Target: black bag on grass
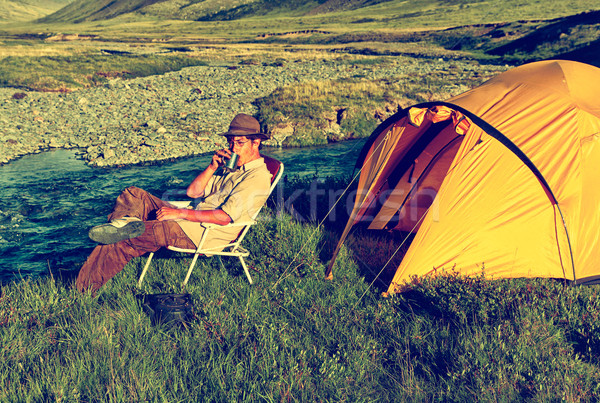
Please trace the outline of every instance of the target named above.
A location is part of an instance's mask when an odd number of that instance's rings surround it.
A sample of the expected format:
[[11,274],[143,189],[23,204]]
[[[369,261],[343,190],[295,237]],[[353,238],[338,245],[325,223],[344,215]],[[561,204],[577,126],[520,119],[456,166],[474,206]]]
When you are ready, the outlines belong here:
[[181,325],[185,326],[189,320],[193,317],[192,309],[193,307],[190,294],[180,294],[167,293],[163,294],[156,294],[144,295],[142,299],[142,308],[150,317],[153,325],[158,325],[165,324],[170,326]]

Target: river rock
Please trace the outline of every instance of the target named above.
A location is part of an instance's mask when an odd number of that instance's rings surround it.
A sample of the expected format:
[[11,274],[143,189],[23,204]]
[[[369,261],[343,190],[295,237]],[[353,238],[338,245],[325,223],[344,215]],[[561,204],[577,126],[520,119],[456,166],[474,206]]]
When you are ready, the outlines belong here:
[[290,124],[279,124],[270,130],[271,138],[269,141],[265,142],[266,144],[275,146],[280,147],[282,146],[286,138],[294,135],[294,126]]
[[[161,75],[130,79],[114,78],[102,86],[65,93],[45,93],[21,90],[18,97],[14,89],[0,87],[0,165],[25,154],[53,148],[82,148],[81,157],[91,165],[104,166],[118,165],[168,159],[210,152],[225,144],[220,133],[226,131],[230,121],[237,113],[258,114],[254,100],[268,95],[279,87],[301,82],[361,77],[372,79],[386,79],[414,74],[443,73],[447,68],[447,62],[398,58],[395,64],[385,63],[375,68],[371,66],[324,60],[310,60],[280,65],[242,64],[231,70],[228,65],[193,66]],[[287,137],[296,135],[294,127],[285,125],[272,128],[272,140],[265,142],[267,146],[281,147]],[[461,68],[482,71],[483,67],[474,62],[464,61]],[[487,71],[505,71],[508,66],[484,66]],[[337,135],[336,121],[331,124],[328,130]],[[12,136],[9,143],[5,137],[8,133]],[[21,137],[14,137],[17,130]]]

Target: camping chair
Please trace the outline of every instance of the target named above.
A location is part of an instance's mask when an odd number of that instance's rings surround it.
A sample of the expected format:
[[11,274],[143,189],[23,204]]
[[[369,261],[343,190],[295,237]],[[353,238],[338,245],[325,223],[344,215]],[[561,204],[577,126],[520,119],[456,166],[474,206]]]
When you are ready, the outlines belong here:
[[[243,257],[249,257],[249,252],[240,245],[251,226],[256,223],[256,218],[260,210],[259,208],[253,216],[251,221],[230,223],[225,226],[231,227],[240,227],[240,232],[237,238],[233,241],[225,245],[220,245],[210,248],[203,248],[203,245],[208,237],[211,229],[218,227],[223,228],[223,226],[217,224],[205,223],[201,224],[206,228],[197,249],[188,249],[168,246],[167,249],[178,252],[189,253],[194,255],[184,280],[181,286],[186,287],[199,255],[237,256],[241,263],[249,283],[253,283],[246,264]],[[284,169],[284,164],[273,158],[263,155],[267,168],[272,175],[269,195],[272,193],[283,173]],[[142,283],[154,255],[152,251],[149,255],[145,265],[138,281],[138,288],[141,288]],[[192,201],[175,201],[170,203],[175,205],[179,208],[186,208]]]

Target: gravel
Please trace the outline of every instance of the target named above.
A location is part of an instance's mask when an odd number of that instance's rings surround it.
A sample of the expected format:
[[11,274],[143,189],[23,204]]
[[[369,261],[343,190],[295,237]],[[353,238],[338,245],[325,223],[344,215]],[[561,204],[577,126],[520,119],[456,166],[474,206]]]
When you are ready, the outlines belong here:
[[[354,65],[329,61],[312,61],[290,62],[281,66],[259,65],[219,65],[191,67],[157,76],[142,77],[128,80],[112,79],[102,86],[65,93],[28,92],[12,88],[0,88],[0,165],[21,156],[57,148],[79,148],[81,157],[90,165],[100,167],[117,166],[172,159],[211,152],[225,143],[219,133],[226,131],[230,120],[239,112],[256,115],[257,111],[252,102],[258,98],[266,96],[279,87],[312,80],[338,79],[356,76],[373,79],[444,70],[448,62],[435,59],[426,61],[402,58],[396,64],[374,65]],[[462,62],[464,69],[478,69],[477,63]]]

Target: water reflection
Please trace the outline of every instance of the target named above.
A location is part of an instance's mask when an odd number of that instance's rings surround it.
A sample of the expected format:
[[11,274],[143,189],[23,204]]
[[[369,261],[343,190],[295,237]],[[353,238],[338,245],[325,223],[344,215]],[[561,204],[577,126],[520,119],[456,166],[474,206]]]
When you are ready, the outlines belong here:
[[[161,195],[168,189],[184,188],[210,162],[211,154],[162,164],[110,169],[96,169],[86,166],[72,150],[57,150],[50,152],[27,156],[0,167],[0,281],[5,282],[19,277],[35,276],[64,268],[72,269],[79,267],[95,244],[86,237],[89,227],[104,222],[111,209],[115,198],[121,190],[129,186],[141,187],[157,195]],[[265,148],[264,153],[283,161],[287,175],[312,176],[320,177],[350,175],[364,140],[357,140],[333,144],[328,146],[280,150]]]

